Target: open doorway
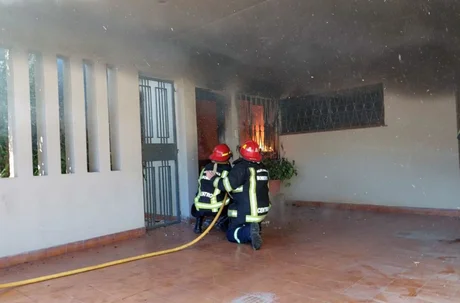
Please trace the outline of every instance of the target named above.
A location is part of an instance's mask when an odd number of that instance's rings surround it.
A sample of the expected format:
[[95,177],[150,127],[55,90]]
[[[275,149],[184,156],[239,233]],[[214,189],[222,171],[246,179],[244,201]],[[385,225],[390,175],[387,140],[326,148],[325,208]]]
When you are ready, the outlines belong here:
[[224,141],[225,133],[225,110],[226,98],[222,95],[212,91],[199,88],[196,88],[196,106],[197,124],[198,146],[198,162],[200,170],[209,162],[208,158],[215,146]]

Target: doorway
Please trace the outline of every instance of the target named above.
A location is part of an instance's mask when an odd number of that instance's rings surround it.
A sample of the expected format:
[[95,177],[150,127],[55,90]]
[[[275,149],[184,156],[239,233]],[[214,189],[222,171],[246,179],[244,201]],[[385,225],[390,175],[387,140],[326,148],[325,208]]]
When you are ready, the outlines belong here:
[[198,146],[198,163],[200,171],[209,161],[208,158],[214,147],[225,140],[225,112],[226,100],[225,96],[212,91],[199,88],[196,88],[196,108],[197,124]]
[[174,83],[145,77],[139,77],[142,147],[142,156],[144,187],[144,208],[146,229],[150,229],[180,222],[180,210],[177,156],[178,152],[177,145],[176,125],[174,91]]

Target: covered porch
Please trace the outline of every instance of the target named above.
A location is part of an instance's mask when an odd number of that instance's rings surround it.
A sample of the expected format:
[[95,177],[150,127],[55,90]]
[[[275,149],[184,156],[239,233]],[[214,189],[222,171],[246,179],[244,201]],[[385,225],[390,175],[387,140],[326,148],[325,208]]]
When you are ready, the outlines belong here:
[[454,302],[459,294],[458,232],[460,207],[459,142],[456,138],[460,123],[458,84],[459,56],[458,3],[437,1],[394,1],[339,3],[335,1],[253,0],[238,1],[180,0],[142,1],[35,1],[0,1],[0,283],[74,268],[171,247],[194,238],[188,222],[199,169],[215,143],[226,142],[234,151],[248,137],[258,142],[265,153],[293,159],[299,174],[273,198],[274,209],[264,227],[265,246],[259,253],[226,242],[222,234],[213,232],[191,250],[55,281],[0,292],[0,302],[209,302],[443,302]]

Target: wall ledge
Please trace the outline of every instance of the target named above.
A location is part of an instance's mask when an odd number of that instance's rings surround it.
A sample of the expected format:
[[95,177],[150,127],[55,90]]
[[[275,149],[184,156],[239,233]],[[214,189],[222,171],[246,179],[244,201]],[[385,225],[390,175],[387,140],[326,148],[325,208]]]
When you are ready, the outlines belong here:
[[82,241],[75,242],[57,246],[10,256],[0,258],[0,269],[3,269],[25,263],[37,261],[70,253],[81,251],[114,243],[127,240],[141,237],[146,234],[146,228],[139,228],[138,229],[130,230],[118,233],[97,237]]
[[460,210],[456,209],[447,209],[425,208],[407,207],[391,206],[364,204],[340,203],[330,202],[306,201],[292,201],[287,203],[291,204],[297,207],[304,207],[325,208],[329,209],[350,210],[373,212],[386,213],[414,214],[417,215],[441,216],[448,217],[460,217]]

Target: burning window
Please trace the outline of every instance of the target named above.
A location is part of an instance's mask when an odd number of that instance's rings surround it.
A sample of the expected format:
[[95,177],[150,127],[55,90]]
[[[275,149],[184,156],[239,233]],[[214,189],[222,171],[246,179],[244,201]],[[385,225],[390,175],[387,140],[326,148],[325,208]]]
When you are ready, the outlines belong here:
[[278,102],[275,100],[263,98],[240,95],[239,100],[240,142],[241,144],[248,140],[253,140],[258,143],[263,153],[277,153],[278,147]]

